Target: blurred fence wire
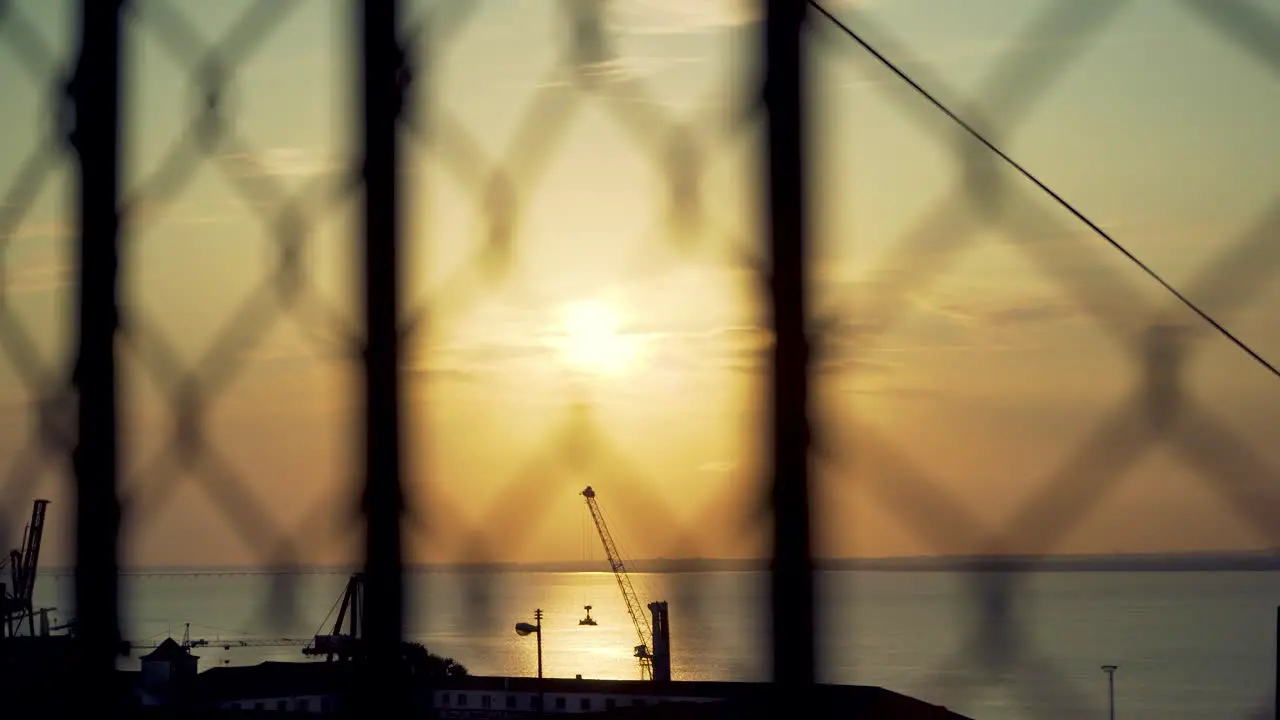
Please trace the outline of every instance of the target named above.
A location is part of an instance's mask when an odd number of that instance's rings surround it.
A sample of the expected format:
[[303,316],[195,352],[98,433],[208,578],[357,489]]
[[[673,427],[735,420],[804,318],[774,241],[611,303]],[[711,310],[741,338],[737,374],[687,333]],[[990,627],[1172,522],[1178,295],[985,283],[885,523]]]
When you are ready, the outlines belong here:
[[[503,524],[502,543],[519,545],[532,539],[550,502],[545,479],[610,473],[633,501],[661,509],[671,503],[647,487],[643,468],[601,419],[590,396],[576,395],[479,516],[462,512],[408,456],[411,348],[431,345],[432,329],[460,322],[499,285],[515,286],[528,205],[581,114],[599,111],[656,169],[666,190],[656,223],[667,246],[623,263],[622,279],[653,276],[707,252],[755,275],[771,340],[763,357],[762,478],[741,478],[667,533],[688,556],[700,557],[709,543],[701,528],[733,496],[750,498],[734,532],[768,532],[768,668],[774,682],[796,693],[822,678],[815,580],[817,467],[857,479],[941,555],[959,547],[1049,555],[1155,443],[1167,443],[1258,534],[1280,547],[1274,467],[1188,394],[1183,368],[1214,333],[1225,336],[1274,374],[1275,368],[1230,328],[1230,315],[1256,299],[1280,265],[1277,204],[1188,284],[1175,288],[1001,148],[1043,99],[1130,3],[1052,1],[1012,44],[1047,48],[1033,56],[998,59],[968,100],[894,41],[857,2],[747,1],[759,57],[722,128],[723,93],[686,113],[656,102],[642,78],[621,71],[610,0],[557,0],[556,18],[566,38],[501,152],[489,151],[436,83],[453,44],[482,21],[482,2],[345,2],[340,23],[353,87],[340,103],[355,128],[343,167],[292,189],[257,164],[262,156],[234,90],[252,58],[281,34],[305,2],[249,2],[222,33],[211,33],[190,15],[191,4],[160,0],[82,0],[66,57],[33,20],[39,3],[0,0],[0,46],[21,76],[3,79],[37,86],[48,107],[0,194],[0,349],[26,394],[26,441],[15,442],[0,493],[2,539],[43,477],[67,462],[75,481],[75,600],[80,669],[87,682],[110,688],[121,625],[119,571],[122,525],[164,512],[185,483],[195,483],[264,567],[278,569],[268,608],[277,621],[297,612],[293,578],[316,526],[340,506],[339,534],[362,528],[374,692],[387,693],[406,618],[404,567],[411,545],[426,543],[473,563],[502,561],[491,527]],[[837,346],[862,357],[984,233],[1063,234],[1079,223],[1171,291],[1170,306],[1150,309],[1132,277],[1055,243],[1023,242],[1016,248],[1130,353],[1138,378],[1131,395],[1046,477],[1029,481],[1035,493],[1006,523],[993,528],[867,422],[823,422],[814,399],[818,363]],[[896,281],[824,318],[813,302],[814,109],[817,104],[811,63],[814,50],[860,63],[869,57],[919,94],[903,101],[909,116],[934,133],[942,115],[957,123],[954,184],[934,208],[926,210],[883,262]],[[212,410],[269,335],[285,325],[299,327],[316,353],[356,365],[351,428],[358,468],[354,483],[283,524],[208,430]],[[127,292],[134,245],[206,170],[221,174],[241,210],[257,224],[271,255],[265,269],[244,269],[258,279],[195,359],[186,359],[145,299]],[[945,687],[970,676],[956,669],[976,663],[994,687],[1017,666],[1062,692],[1026,701],[1049,716],[1080,717],[1093,707],[1018,625],[1021,574],[1013,563],[997,573],[974,568],[972,595],[980,611],[956,660],[921,681],[958,702],[979,687]],[[61,167],[76,190],[63,224],[72,236],[72,345],[65,358],[46,358],[14,301],[11,251]],[[418,233],[407,231],[408,181],[419,159],[449,181],[475,213],[480,239],[457,269],[416,300],[405,272]],[[187,118],[175,140],[132,186],[124,169],[132,154],[130,48],[146,40],[182,78],[184,96],[165,97],[166,113]],[[702,184],[717,154],[745,139],[755,139],[761,238],[746,243],[718,223]],[[1272,16],[1243,1],[1184,0],[1186,14],[1280,75],[1280,29]],[[345,314],[325,297],[310,269],[322,225],[354,207],[347,271],[357,313]],[[129,396],[143,390],[120,382],[128,362],[169,414],[167,434],[130,470],[124,461]],[[468,584],[468,622],[495,628],[494,579],[474,573]],[[677,580],[680,611],[694,623],[707,609],[684,577]],[[1182,327],[1167,321],[1179,300],[1206,322]],[[841,331],[860,318],[875,319],[873,330]]]

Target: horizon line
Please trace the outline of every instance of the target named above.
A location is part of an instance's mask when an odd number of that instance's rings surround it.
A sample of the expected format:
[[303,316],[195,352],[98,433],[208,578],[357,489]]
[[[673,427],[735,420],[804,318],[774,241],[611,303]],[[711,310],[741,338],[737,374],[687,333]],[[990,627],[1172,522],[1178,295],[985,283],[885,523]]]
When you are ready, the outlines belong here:
[[[1109,564],[1147,565],[1171,562],[1220,562],[1261,561],[1280,569],[1280,548],[1253,550],[1198,550],[1165,552],[1028,554],[855,556],[813,559],[817,571],[852,569],[860,565],[871,569],[980,570],[986,565],[1033,569],[1038,566],[1058,566],[1085,563],[1094,566]],[[310,563],[285,566],[258,564],[129,565],[120,567],[118,575],[201,574],[277,575],[282,574],[344,574],[359,571],[360,563]],[[454,571],[611,572],[606,561],[547,560],[543,561],[437,562],[405,563],[403,567],[409,572]],[[632,560],[628,570],[639,573],[668,573],[686,571],[756,571],[769,569],[770,558],[656,557]],[[72,575],[74,565],[48,567],[37,572],[44,575]]]

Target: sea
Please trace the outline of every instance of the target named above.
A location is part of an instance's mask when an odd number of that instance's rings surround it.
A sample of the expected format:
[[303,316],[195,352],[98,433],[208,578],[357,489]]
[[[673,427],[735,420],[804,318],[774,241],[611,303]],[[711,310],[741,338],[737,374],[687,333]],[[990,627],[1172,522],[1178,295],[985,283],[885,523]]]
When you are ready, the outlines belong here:
[[[1112,691],[1117,718],[1272,718],[1280,574],[1272,572],[1051,572],[1009,573],[832,571],[819,574],[818,664],[822,681],[879,686],[942,705],[975,719],[1106,718]],[[407,575],[406,635],[484,675],[534,676],[537,662],[536,638],[515,633],[516,622],[532,622],[535,610],[543,610],[543,660],[545,676],[633,679],[640,673],[632,654],[638,635],[611,573],[482,572],[420,572]],[[305,640],[334,628],[338,601],[348,577],[341,573],[272,574],[191,569],[123,576],[122,619],[125,637],[140,646],[183,635],[210,643],[195,650],[202,668],[274,661],[308,661],[301,652]],[[766,578],[761,572],[738,571],[632,575],[639,597],[669,601],[674,677],[692,680],[764,680],[770,675]],[[47,576],[37,582],[37,603],[70,609],[72,580],[65,576]],[[589,604],[596,626],[579,625]],[[121,664],[135,667],[142,649]],[[1101,667],[1117,666],[1111,679]]]

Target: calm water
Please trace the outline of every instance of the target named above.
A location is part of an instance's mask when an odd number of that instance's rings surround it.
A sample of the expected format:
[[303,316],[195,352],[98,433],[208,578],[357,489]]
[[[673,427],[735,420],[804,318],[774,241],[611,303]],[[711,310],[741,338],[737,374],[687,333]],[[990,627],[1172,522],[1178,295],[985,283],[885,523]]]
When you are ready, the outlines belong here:
[[[1264,573],[1055,573],[977,578],[960,574],[845,572],[823,575],[822,669],[827,681],[879,685],[947,706],[976,718],[997,720],[1028,717],[1106,717],[1106,681],[1098,666],[1115,663],[1118,718],[1270,718],[1276,604],[1280,602],[1280,576]],[[413,577],[409,632],[435,652],[452,656],[479,674],[533,674],[535,666],[535,642],[512,632],[514,622],[530,620],[535,607],[544,609],[544,665],[548,676],[634,678],[638,672],[630,653],[637,640],[612,576],[606,573],[539,573],[490,576],[489,602],[465,576],[434,574]],[[275,637],[308,638],[322,628],[346,580],[341,575],[264,579],[262,576],[128,577],[126,633],[135,642],[180,635],[190,621],[194,638]],[[674,673],[681,679],[763,679],[767,668],[761,656],[763,577],[752,572],[635,576],[641,598],[666,598],[671,604]],[[1015,611],[1023,631],[1007,640],[1026,649],[1013,663],[1002,664],[969,644],[981,618],[978,588],[1002,581],[1020,582]],[[299,646],[270,648],[200,649],[201,665],[250,664],[265,660],[302,660]],[[44,603],[69,608],[70,580],[45,577],[37,589]],[[578,627],[584,604],[591,604],[598,627]]]

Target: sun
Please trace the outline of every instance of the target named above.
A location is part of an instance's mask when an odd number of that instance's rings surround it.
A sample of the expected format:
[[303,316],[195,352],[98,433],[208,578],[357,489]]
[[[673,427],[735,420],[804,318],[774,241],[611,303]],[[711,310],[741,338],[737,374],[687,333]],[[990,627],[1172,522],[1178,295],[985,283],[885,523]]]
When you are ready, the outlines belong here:
[[637,339],[621,332],[621,319],[615,309],[605,303],[584,301],[568,305],[562,310],[559,337],[559,345],[565,362],[575,369],[595,374],[615,375],[629,369],[639,356],[639,343]]

